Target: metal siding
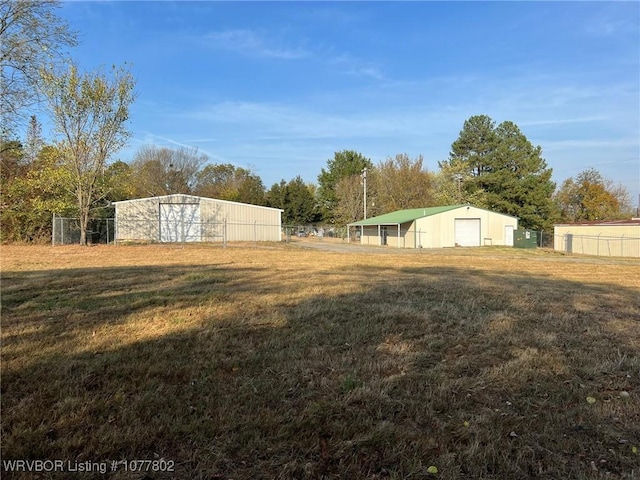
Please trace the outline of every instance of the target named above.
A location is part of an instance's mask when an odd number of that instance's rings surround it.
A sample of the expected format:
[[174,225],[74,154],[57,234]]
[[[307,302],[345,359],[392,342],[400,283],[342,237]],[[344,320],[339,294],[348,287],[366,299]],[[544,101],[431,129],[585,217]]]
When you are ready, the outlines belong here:
[[[612,256],[640,258],[640,226],[636,225],[560,225],[554,227],[554,249],[558,251],[564,251],[581,254],[603,256]],[[567,239],[571,239],[570,244]]]
[[[423,248],[455,247],[455,218],[461,218],[476,219],[480,218],[481,222],[480,240],[481,244],[505,245],[505,225],[513,226],[514,230],[518,228],[518,222],[517,218],[473,207],[462,206],[454,209],[418,219],[411,223],[402,225],[401,234],[401,246],[408,248],[415,248],[421,244]],[[363,235],[360,242],[365,245],[380,245],[377,226],[365,226]],[[397,226],[388,225],[388,245],[397,247]],[[411,231],[407,232],[406,225]]]
[[201,230],[200,205],[193,203],[184,204],[168,203],[159,203],[159,209],[160,241],[165,242],[197,242],[201,241]]
[[139,200],[135,202],[127,202],[116,204],[115,216],[116,218],[116,241],[157,241],[159,237],[158,200],[153,198]]
[[188,195],[171,195],[133,200],[115,203],[116,213],[117,236],[116,241],[160,241],[160,203],[200,203],[201,241],[222,241],[226,224],[227,241],[281,241],[281,212],[276,209],[235,203]]

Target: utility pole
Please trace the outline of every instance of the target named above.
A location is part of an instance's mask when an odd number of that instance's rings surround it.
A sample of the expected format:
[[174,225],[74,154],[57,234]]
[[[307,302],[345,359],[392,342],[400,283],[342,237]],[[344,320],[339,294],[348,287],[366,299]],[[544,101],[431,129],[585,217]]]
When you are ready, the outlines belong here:
[[457,181],[458,193],[458,202],[460,202],[462,198],[461,191],[461,180],[463,179],[463,175],[458,173],[454,175],[454,179]]
[[365,167],[362,174],[364,189],[364,219],[367,219],[367,168]]

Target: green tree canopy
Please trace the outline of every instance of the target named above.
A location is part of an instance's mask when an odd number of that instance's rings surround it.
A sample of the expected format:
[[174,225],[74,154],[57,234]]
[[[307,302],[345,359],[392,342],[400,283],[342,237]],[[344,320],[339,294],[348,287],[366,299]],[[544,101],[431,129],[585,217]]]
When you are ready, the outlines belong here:
[[335,213],[338,201],[336,190],[339,181],[344,178],[362,174],[364,168],[372,169],[373,165],[371,160],[359,153],[351,150],[343,150],[334,154],[334,158],[327,161],[327,169],[322,169],[318,179],[318,200],[320,204],[321,212],[324,220],[331,222],[335,221]]
[[266,194],[268,206],[279,208],[284,210],[282,220],[284,225],[305,225],[316,222],[318,218],[315,199],[311,190],[305,183],[300,176],[298,176],[286,183],[283,179],[280,183],[274,184]]
[[550,229],[555,219],[555,208],[552,197],[556,185],[551,180],[552,170],[548,168],[540,147],[533,145],[513,122],[505,121],[497,126],[487,115],[479,115],[466,120],[457,140],[453,142],[448,161],[439,163],[443,170],[456,171],[461,175],[461,187],[466,197],[476,195],[479,205],[504,213],[518,216],[523,227],[537,229]]

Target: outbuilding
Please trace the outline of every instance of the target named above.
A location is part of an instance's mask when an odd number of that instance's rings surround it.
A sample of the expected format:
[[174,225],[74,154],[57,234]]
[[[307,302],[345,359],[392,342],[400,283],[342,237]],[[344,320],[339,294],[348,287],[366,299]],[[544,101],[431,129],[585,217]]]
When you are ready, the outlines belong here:
[[281,241],[281,218],[282,210],[274,208],[183,194],[168,195],[115,202],[115,242],[205,242],[250,241]]
[[596,221],[554,225],[554,249],[561,252],[601,256],[631,257],[640,258],[640,217],[628,220]]
[[361,245],[387,245],[400,248],[436,248],[462,246],[502,245],[513,246],[514,232],[518,227],[518,218],[516,217],[468,205],[445,206],[402,210],[370,218],[349,224],[351,226],[359,228]]

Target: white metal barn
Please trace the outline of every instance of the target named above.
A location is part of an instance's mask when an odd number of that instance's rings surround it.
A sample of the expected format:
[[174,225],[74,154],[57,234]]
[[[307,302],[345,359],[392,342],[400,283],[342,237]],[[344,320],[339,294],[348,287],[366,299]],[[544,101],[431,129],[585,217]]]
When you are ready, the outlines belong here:
[[514,231],[518,229],[518,221],[516,217],[467,205],[456,205],[402,210],[352,223],[349,225],[359,227],[361,244],[394,246],[400,248],[439,248],[444,247],[494,245],[513,246]]
[[282,210],[274,208],[182,194],[173,194],[164,196],[144,198],[115,202],[115,242],[205,242],[248,241],[281,241],[281,216]]

